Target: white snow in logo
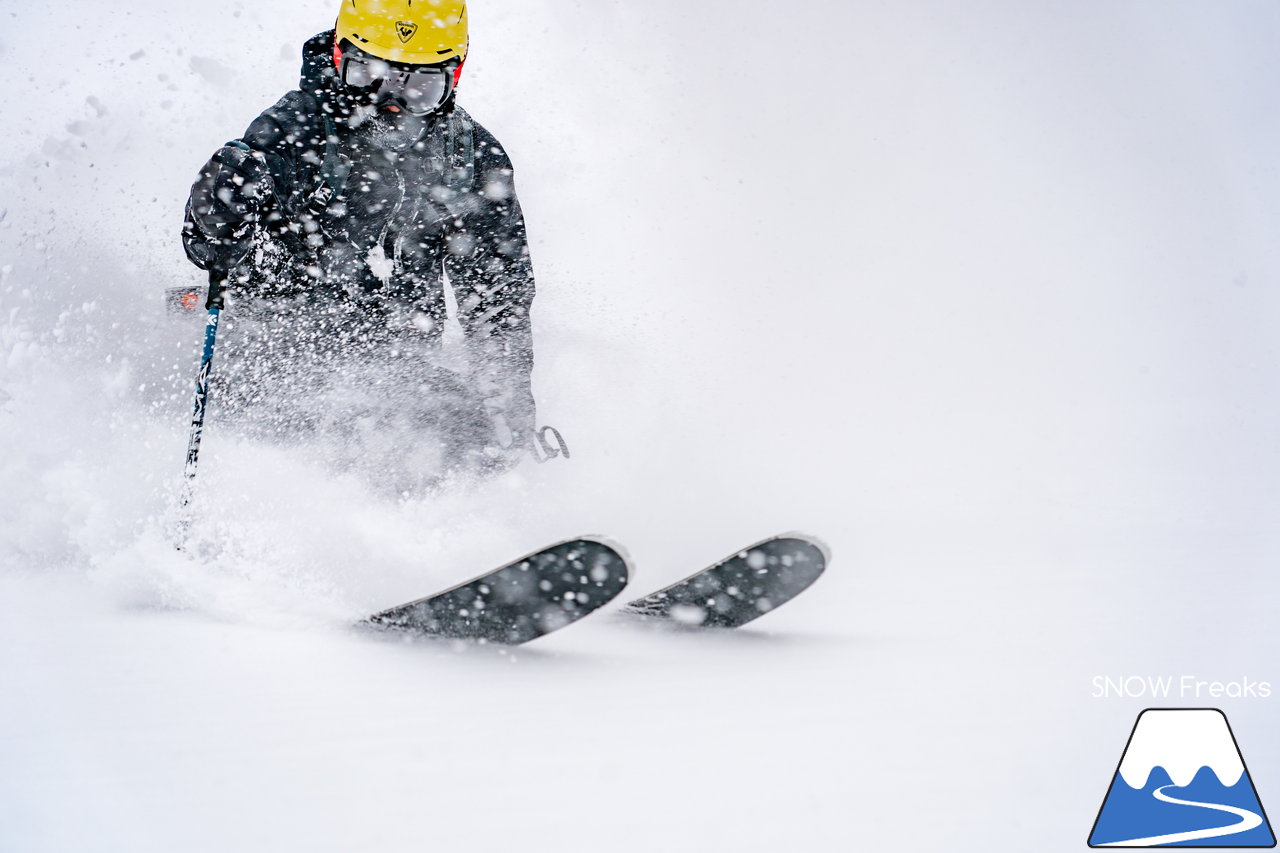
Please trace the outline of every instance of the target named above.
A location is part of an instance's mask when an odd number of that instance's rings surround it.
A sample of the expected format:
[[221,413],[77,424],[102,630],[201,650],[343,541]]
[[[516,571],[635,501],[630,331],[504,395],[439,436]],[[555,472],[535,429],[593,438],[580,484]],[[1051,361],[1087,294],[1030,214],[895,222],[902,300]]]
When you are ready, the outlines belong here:
[[1151,772],[1158,766],[1164,767],[1177,787],[1190,785],[1200,768],[1209,766],[1224,786],[1231,787],[1238,783],[1245,770],[1225,717],[1217,710],[1149,710],[1141,716],[1120,768],[1121,775],[1129,786],[1136,789],[1145,787]]

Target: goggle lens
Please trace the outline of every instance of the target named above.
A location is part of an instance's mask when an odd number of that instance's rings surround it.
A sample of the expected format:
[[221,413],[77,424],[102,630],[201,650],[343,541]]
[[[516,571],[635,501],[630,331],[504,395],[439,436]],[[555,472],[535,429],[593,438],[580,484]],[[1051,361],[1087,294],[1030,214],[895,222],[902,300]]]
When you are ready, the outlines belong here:
[[344,55],[344,72],[343,79],[346,84],[355,88],[368,88],[374,85],[378,80],[388,78],[390,74],[390,66],[385,62],[377,60],[368,60],[362,57],[353,56],[349,52]]
[[407,75],[408,79],[403,83],[402,94],[406,107],[411,112],[429,112],[442,104],[448,94],[448,79],[450,75],[443,70],[432,73],[415,72]]
[[345,84],[355,89],[368,90],[375,94],[375,104],[398,102],[411,114],[420,115],[428,113],[440,107],[448,96],[453,75],[451,67],[443,66],[396,67],[384,60],[369,56],[353,48],[348,48],[342,53],[341,78]]

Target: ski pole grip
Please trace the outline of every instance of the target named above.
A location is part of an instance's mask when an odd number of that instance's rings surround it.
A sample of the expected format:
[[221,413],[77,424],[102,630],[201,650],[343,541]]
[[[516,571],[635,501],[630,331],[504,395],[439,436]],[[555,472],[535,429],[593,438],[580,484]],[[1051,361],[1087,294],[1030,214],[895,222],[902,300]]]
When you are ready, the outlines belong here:
[[210,268],[209,273],[209,279],[208,294],[205,306],[207,310],[217,309],[222,310],[225,306],[224,294],[229,272],[216,268]]

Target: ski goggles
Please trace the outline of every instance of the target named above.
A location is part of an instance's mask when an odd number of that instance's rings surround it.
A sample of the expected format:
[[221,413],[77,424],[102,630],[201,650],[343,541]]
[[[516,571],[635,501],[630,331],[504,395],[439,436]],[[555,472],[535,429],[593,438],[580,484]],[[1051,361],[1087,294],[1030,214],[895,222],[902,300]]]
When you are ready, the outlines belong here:
[[435,65],[411,65],[387,61],[364,52],[344,41],[339,50],[338,72],[340,78],[345,85],[368,95],[375,106],[395,104],[414,116],[426,115],[439,109],[449,96],[455,82],[458,63],[452,62]]

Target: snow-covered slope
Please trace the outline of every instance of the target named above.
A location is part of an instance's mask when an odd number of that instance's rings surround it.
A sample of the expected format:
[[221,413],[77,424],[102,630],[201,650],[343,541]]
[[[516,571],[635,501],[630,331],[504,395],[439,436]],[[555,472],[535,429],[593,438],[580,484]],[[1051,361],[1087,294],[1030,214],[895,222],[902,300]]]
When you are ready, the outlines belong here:
[[[1280,399],[1276,37],[1275,4],[1064,3],[596,2],[472,0],[473,44],[461,100],[512,151],[538,272],[536,388],[542,419],[565,430],[576,457],[445,496],[392,503],[355,478],[332,478],[305,450],[240,441],[208,423],[194,556],[177,555],[168,540],[200,329],[163,316],[160,290],[199,281],[176,240],[186,191],[202,161],[295,82],[301,41],[332,24],[331,2],[0,4],[4,131],[0,162],[0,851],[353,850],[446,846],[575,850],[1079,850],[1141,701],[1090,699],[1093,675],[1168,674],[1275,680]],[[651,633],[600,616],[516,652],[388,643],[349,631],[352,619],[448,585],[555,539],[595,531],[625,542],[638,564],[636,592],[658,588],[764,534],[809,529],[829,541],[837,558],[813,591],[736,636]],[[1264,801],[1280,780],[1280,749],[1267,700],[1224,701]]]

